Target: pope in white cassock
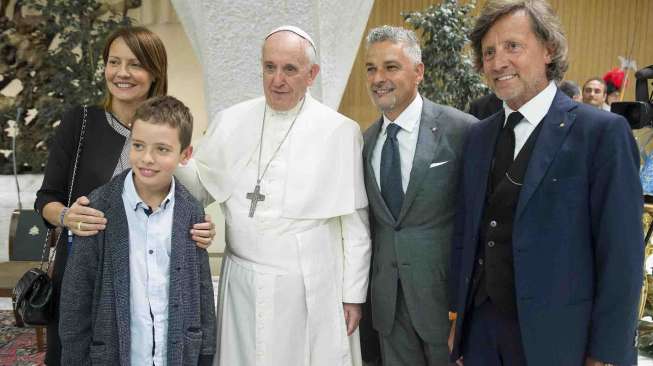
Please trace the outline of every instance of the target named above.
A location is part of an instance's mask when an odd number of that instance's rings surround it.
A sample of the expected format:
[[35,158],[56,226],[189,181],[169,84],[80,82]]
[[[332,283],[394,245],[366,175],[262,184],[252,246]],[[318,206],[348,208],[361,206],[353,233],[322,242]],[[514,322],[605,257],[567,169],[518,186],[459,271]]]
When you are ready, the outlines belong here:
[[225,366],[265,365],[270,366],[339,366],[362,365],[357,327],[361,316],[360,304],[366,301],[371,250],[370,245],[366,194],[363,181],[362,160],[362,138],[359,126],[353,121],[313,99],[307,91],[319,72],[314,42],[303,30],[285,25],[273,31],[266,37],[262,50],[262,67],[265,98],[261,97],[238,104],[219,113],[196,149],[194,159],[185,167],[178,169],[177,176],[205,205],[214,199],[220,203],[226,219],[226,247],[221,277],[218,310],[218,347],[215,364]]

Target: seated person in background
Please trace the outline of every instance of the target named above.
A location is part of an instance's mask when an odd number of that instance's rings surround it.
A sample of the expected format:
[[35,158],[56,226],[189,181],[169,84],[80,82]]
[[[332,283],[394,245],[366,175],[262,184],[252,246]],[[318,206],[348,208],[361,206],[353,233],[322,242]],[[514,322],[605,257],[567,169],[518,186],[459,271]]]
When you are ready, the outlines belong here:
[[569,80],[563,80],[558,86],[559,89],[572,99],[577,102],[582,102],[582,98],[580,89],[577,84],[573,81]]
[[605,103],[606,97],[606,85],[604,81],[599,77],[593,77],[586,81],[583,87],[582,92],[583,103],[589,104],[601,109],[605,110],[610,111],[610,107]]
[[75,238],[63,281],[60,312],[60,334],[62,346],[62,365],[211,365],[216,346],[216,326],[213,290],[207,251],[195,245],[187,227],[203,221],[203,208],[172,175],[176,167],[187,162],[191,155],[192,115],[184,104],[173,97],[163,96],[147,100],[136,110],[132,127],[129,157],[131,168],[120,174],[90,194],[90,206],[105,213],[107,220],[106,229],[93,236]]

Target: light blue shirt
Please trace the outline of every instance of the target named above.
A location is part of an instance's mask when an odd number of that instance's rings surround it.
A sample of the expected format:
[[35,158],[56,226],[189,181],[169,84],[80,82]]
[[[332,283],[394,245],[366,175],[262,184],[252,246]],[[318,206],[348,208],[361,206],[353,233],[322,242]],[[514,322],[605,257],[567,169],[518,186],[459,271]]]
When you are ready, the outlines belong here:
[[380,189],[380,169],[382,149],[387,136],[386,129],[390,123],[394,123],[401,127],[397,134],[399,149],[403,192],[406,192],[411,172],[419,134],[419,128],[423,104],[421,96],[417,94],[413,101],[408,105],[394,121],[390,121],[384,114],[383,119],[383,124],[376,143],[374,150],[372,154],[371,161],[377,183]]
[[150,365],[163,366],[167,364],[167,344],[169,289],[169,274],[175,185],[173,180],[168,194],[160,206],[148,215],[149,208],[138,195],[134,185],[133,172],[126,175],[122,196],[129,228],[130,311],[131,353],[131,365],[136,366]]

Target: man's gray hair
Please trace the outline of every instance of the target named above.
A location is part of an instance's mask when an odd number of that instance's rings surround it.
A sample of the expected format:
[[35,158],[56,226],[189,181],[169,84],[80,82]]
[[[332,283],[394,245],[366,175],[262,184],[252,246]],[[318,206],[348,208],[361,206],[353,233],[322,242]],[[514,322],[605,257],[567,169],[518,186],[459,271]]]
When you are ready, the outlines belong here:
[[482,71],[483,67],[482,46],[482,40],[491,27],[502,17],[518,11],[523,11],[529,16],[533,33],[542,43],[552,50],[551,63],[547,65],[546,72],[547,80],[561,81],[568,68],[568,62],[567,58],[568,50],[567,40],[562,29],[561,22],[549,4],[544,0],[488,0],[477,19],[470,35],[474,56],[475,66],[478,71]]
[[419,41],[414,31],[398,27],[386,25],[371,29],[366,39],[366,47],[369,48],[372,44],[387,41],[394,43],[402,43],[405,54],[412,60],[414,65],[422,64],[422,54]]

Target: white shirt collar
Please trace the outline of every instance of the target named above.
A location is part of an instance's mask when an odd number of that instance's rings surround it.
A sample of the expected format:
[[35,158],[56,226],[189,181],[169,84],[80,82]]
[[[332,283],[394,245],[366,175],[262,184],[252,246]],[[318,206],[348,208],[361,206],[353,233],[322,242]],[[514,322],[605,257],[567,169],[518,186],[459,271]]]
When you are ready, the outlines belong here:
[[[129,205],[135,212],[139,207],[148,207],[140,197],[137,192],[134,184],[133,177],[133,172],[130,168],[130,172],[126,176],[123,188],[123,195],[126,199],[126,201]],[[164,209],[169,206],[167,205],[174,200],[175,183],[175,179],[173,178],[171,183],[169,192],[159,207]],[[154,210],[156,208],[151,208]]]
[[[550,81],[549,85],[543,90],[530,100],[519,108],[518,111],[524,116],[524,120],[535,127],[541,122],[548,112],[552,104],[556,94],[557,88],[554,82]],[[503,104],[505,115],[504,123],[509,115],[514,111],[504,101]]]
[[382,133],[385,134],[386,127],[391,123],[395,123],[404,130],[411,133],[416,126],[417,126],[421,116],[423,101],[419,93],[418,92],[414,99],[401,113],[394,121],[390,121],[384,114],[383,119]]

